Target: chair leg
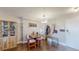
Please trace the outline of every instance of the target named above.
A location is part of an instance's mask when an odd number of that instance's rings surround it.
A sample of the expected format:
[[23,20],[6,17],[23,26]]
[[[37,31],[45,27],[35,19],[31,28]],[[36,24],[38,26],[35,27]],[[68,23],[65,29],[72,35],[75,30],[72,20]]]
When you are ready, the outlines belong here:
[[30,50],[29,44],[27,44],[27,50]]
[[[27,44],[27,50],[31,50],[30,44]],[[34,46],[32,47],[36,48],[37,47],[35,42],[34,44],[33,42]]]
[[36,47],[36,42],[35,44],[35,49]]

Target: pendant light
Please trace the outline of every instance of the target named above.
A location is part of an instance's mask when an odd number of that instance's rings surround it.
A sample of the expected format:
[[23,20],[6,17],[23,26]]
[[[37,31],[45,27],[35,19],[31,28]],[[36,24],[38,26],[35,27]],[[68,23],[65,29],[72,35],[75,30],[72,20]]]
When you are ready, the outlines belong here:
[[43,13],[41,23],[47,23],[46,14],[45,8],[43,8]]

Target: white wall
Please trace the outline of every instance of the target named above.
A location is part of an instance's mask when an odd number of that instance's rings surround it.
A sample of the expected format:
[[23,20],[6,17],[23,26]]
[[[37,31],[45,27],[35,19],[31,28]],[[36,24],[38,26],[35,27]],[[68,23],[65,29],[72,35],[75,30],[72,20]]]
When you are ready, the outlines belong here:
[[[56,28],[58,31],[57,35],[55,36],[59,38],[59,43],[66,46],[74,48],[79,50],[79,14],[73,14],[73,15],[59,18],[55,20],[51,20],[50,19],[49,24],[53,25],[51,24],[56,24]],[[66,31],[66,32],[60,32],[59,29],[65,29]],[[68,33],[67,31],[68,30]]]
[[68,31],[70,32],[66,32],[66,42],[67,46],[69,46],[76,49],[79,49],[79,16],[75,16],[71,18],[66,20],[66,29],[70,30]]

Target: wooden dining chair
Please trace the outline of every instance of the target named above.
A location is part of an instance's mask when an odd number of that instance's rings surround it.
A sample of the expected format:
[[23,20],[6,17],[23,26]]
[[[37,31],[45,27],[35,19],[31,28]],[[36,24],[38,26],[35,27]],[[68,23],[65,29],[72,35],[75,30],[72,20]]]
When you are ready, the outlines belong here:
[[27,49],[30,50],[32,49],[30,48],[36,48],[36,40],[30,38],[29,40],[28,38],[27,45]]
[[41,43],[43,40],[43,39],[39,37],[39,38],[36,39],[36,45],[37,47],[41,47]]

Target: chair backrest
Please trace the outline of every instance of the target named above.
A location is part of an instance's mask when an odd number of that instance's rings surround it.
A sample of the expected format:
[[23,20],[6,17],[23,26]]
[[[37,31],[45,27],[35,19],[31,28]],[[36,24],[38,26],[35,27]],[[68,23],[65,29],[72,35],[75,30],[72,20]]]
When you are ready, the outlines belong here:
[[35,40],[31,38],[30,35],[27,35],[27,39],[26,37],[28,44],[30,40]]
[[26,38],[27,40],[29,37],[29,35],[27,35]]

